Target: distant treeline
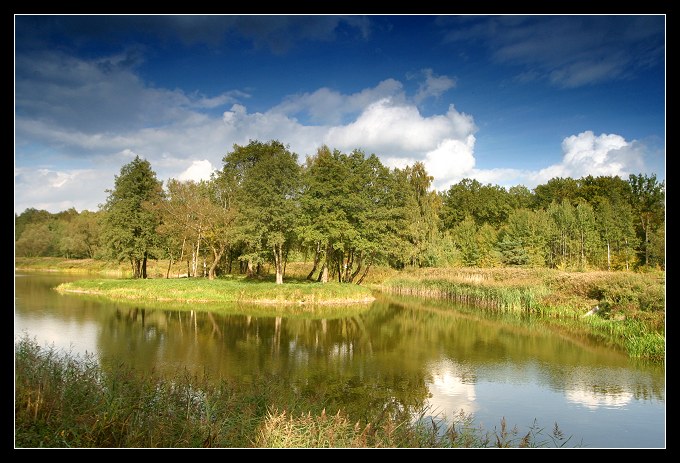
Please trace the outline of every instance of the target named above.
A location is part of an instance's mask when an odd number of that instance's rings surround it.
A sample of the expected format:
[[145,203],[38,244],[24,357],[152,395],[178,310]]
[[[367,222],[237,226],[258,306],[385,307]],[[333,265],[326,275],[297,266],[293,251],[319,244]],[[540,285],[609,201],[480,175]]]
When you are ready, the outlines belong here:
[[608,176],[552,179],[531,190],[521,184],[508,189],[466,178],[443,192],[433,191],[432,178],[420,161],[403,169],[388,169],[375,155],[356,150],[348,154],[322,146],[301,165],[296,154],[278,141],[252,141],[245,146],[234,145],[210,180],[200,182],[171,180],[164,184],[158,180],[149,162],[138,157],[122,168],[105,203],[95,212],[70,210],[54,213],[30,208],[15,217],[15,252],[18,257],[55,256],[70,258],[101,258],[129,262],[136,277],[146,277],[146,260],[159,258],[185,263],[189,275],[213,278],[222,273],[257,273],[265,264],[273,266],[279,283],[283,281],[286,262],[295,257],[310,261],[309,279],[360,283],[373,265],[436,267],[459,266],[524,266],[557,268],[567,270],[665,268],[665,185],[653,175]]

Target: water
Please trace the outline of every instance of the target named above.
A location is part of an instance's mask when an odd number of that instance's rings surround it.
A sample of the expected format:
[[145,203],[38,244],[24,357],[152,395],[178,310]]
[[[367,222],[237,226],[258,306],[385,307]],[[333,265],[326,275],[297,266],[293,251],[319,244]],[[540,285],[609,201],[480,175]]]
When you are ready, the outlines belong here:
[[83,278],[71,275],[30,273],[15,275],[15,339],[26,334],[41,344],[81,354],[93,354],[101,361],[122,360],[142,370],[173,371],[182,368],[220,378],[252,376],[266,372],[286,377],[293,383],[335,392],[347,410],[356,413],[389,400],[408,405],[426,405],[434,416],[449,418],[461,411],[473,414],[476,424],[487,430],[500,429],[501,417],[524,433],[532,426],[543,430],[540,441],[545,441],[555,425],[570,439],[566,447],[609,448],[666,448],[665,367],[629,360],[625,354],[597,345],[588,339],[550,331],[540,323],[416,299],[381,297],[370,306],[356,307],[354,315],[327,319],[313,317],[248,316],[249,307],[231,308],[228,314],[221,306],[210,312],[185,310],[167,304],[153,306],[114,302],[83,295],[59,295],[52,288],[60,282]]

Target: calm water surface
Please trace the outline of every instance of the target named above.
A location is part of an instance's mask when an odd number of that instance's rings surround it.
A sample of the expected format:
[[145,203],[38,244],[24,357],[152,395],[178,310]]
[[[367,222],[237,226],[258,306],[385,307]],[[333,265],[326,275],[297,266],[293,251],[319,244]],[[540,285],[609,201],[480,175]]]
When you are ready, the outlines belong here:
[[245,315],[249,307],[232,308],[230,315],[217,306],[214,311],[187,311],[168,305],[149,306],[112,302],[88,296],[57,294],[52,288],[61,282],[84,278],[81,275],[28,273],[15,276],[15,339],[26,334],[40,343],[80,354],[91,353],[101,361],[122,360],[139,369],[162,371],[186,369],[218,378],[253,376],[264,373],[282,375],[295,384],[302,383],[327,390],[337,390],[349,411],[365,406],[367,393],[375,401],[395,400],[402,404],[426,404],[433,413],[451,417],[461,410],[474,415],[475,423],[489,430],[500,427],[501,418],[524,433],[535,423],[548,435],[555,423],[570,440],[567,447],[612,448],[666,448],[665,367],[629,360],[627,356],[584,339],[548,330],[539,323],[488,314],[443,303],[382,296],[374,304],[352,309],[351,316],[327,319],[312,315],[287,317]]

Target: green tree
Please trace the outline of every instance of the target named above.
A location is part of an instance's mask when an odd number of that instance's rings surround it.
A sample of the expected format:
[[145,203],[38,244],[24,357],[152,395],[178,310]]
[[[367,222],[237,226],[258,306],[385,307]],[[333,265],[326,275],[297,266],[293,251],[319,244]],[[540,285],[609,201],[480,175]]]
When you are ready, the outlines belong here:
[[95,258],[99,250],[100,246],[101,225],[99,219],[99,213],[85,210],[69,219],[64,225],[64,231],[60,239],[59,246],[61,254],[67,257],[80,258]]
[[471,216],[467,216],[451,230],[451,235],[456,246],[460,251],[463,265],[468,266],[475,266],[479,265],[481,257],[479,246],[479,244],[476,238],[478,228],[474,220]]
[[526,186],[522,185],[517,185],[509,188],[508,190],[509,202],[512,209],[529,209],[535,204],[534,195]]
[[136,156],[134,160],[122,167],[119,175],[115,176],[114,190],[107,190],[108,195],[106,203],[102,206],[104,226],[102,236],[108,252],[109,256],[121,262],[126,260],[131,263],[133,278],[147,278],[146,270],[147,262],[158,242],[158,236],[156,229],[160,222],[159,213],[144,204],[156,204],[162,200],[162,182],[157,180],[156,175],[148,161]]
[[427,173],[423,163],[417,161],[413,166],[409,166],[401,171],[395,171],[395,175],[403,175],[403,179],[398,179],[399,185],[405,184],[407,188],[404,195],[405,203],[405,239],[408,243],[408,250],[405,260],[414,266],[422,266],[427,265],[427,260],[428,249],[436,239],[439,228],[439,217],[441,206],[441,197],[431,189],[433,178]]
[[26,208],[18,217],[15,213],[15,242],[19,239],[27,225],[32,224],[46,223],[53,220],[53,214],[46,210],[40,210],[33,208]]
[[566,178],[556,177],[551,179],[545,184],[539,185],[534,188],[534,209],[548,209],[553,202],[560,204],[565,200],[573,205],[579,193],[579,185],[577,181],[568,177]]
[[520,208],[512,211],[506,224],[500,232],[498,246],[501,252],[503,263],[507,265],[519,265],[542,266],[546,264],[546,251],[550,227],[550,220],[546,212],[542,210],[533,211],[525,208]]
[[15,243],[15,252],[17,256],[28,257],[48,256],[54,241],[50,224],[46,222],[28,223],[23,229],[21,235]]
[[319,269],[318,281],[327,282],[329,278],[329,271],[335,268],[332,260],[336,249],[342,248],[344,241],[357,234],[349,220],[346,201],[352,190],[348,178],[350,174],[349,167],[344,160],[346,156],[337,150],[332,151],[325,145],[318,149],[315,155],[307,158],[302,174],[303,184],[300,200],[301,214],[298,231],[302,244],[313,252],[313,266],[307,278],[312,280],[315,272]]
[[249,252],[245,257],[249,262],[272,260],[275,268],[277,285],[283,283],[284,270],[288,252],[295,239],[295,231],[299,214],[298,199],[301,187],[300,176],[300,167],[297,162],[297,155],[289,151],[281,142],[274,140],[267,143],[252,141],[246,146],[234,145],[233,151],[225,156],[222,174],[230,184],[235,185],[236,199],[239,208],[240,236],[247,244]]
[[587,268],[590,258],[599,247],[599,236],[597,232],[594,212],[592,207],[588,202],[581,200],[574,209],[574,218],[575,232],[577,236],[579,253],[580,258],[579,263],[580,268],[584,270]]
[[606,249],[606,266],[607,270],[612,270],[614,266],[614,262],[622,262],[622,266],[627,270],[630,268],[631,260],[637,240],[635,232],[632,208],[628,202],[620,201],[612,203],[609,198],[597,196],[594,201],[594,208],[596,219],[597,228],[602,242]]
[[574,236],[576,227],[575,209],[568,199],[564,198],[559,202],[553,201],[548,208],[547,212],[553,224],[552,231],[549,240],[551,253],[549,261],[559,268],[571,267],[574,263],[573,259],[575,251],[577,247]]
[[644,265],[649,267],[651,260],[655,259],[665,267],[664,256],[656,256],[650,252],[652,249],[650,243],[654,234],[664,226],[665,222],[665,187],[664,182],[658,182],[654,174],[649,176],[641,174],[635,175],[631,174],[629,177],[629,183],[631,187],[631,203],[635,212],[639,218],[639,230],[642,237],[644,260]]
[[476,180],[466,178],[456,184],[452,185],[444,195],[442,209],[442,223],[445,228],[451,228],[468,216],[474,219],[475,223],[480,226],[487,223],[495,227],[501,226],[506,220],[513,206],[513,197],[502,187],[495,185],[483,185]]

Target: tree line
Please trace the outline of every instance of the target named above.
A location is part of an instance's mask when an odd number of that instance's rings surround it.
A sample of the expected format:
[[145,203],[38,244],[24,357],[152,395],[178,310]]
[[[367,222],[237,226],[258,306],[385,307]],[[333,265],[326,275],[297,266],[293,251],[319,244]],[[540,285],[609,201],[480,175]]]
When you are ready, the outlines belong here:
[[293,258],[310,262],[309,280],[361,283],[373,265],[388,265],[394,268],[462,266],[524,266],[579,270],[633,270],[643,267],[665,268],[665,185],[653,175],[637,174],[625,179],[615,176],[552,179],[531,190],[521,185],[505,188],[466,178],[440,193],[432,188],[433,179],[420,161],[402,169],[385,167],[375,154],[366,155],[361,149],[346,153],[323,146],[301,164],[297,155],[276,139],[265,143],[251,140],[247,145],[236,145],[223,157],[223,166],[206,181],[159,181],[149,162],[138,157],[122,167],[104,204],[96,212],[69,210],[53,214],[45,210],[27,209],[15,218],[15,255],[113,259],[129,262],[134,277],[146,278],[147,259],[168,259],[172,263],[186,264],[186,275],[212,277],[235,272],[256,275],[272,267],[278,284],[283,282],[287,262]]

